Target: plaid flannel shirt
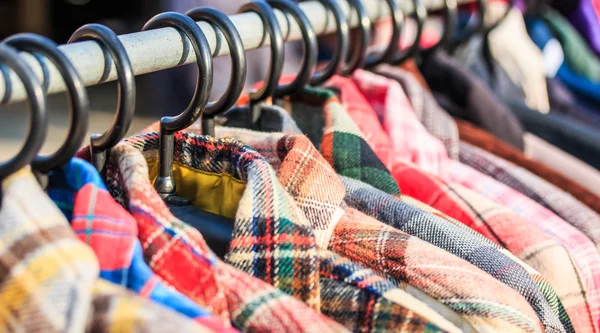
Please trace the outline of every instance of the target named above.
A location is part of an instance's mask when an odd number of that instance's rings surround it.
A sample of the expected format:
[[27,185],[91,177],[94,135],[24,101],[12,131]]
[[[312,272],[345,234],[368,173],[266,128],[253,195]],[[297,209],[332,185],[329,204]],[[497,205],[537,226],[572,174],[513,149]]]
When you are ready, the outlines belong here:
[[75,157],[67,165],[50,173],[47,191],[50,196],[71,222],[71,226],[81,241],[87,244],[94,250],[100,266],[100,277],[108,281],[129,289],[143,297],[150,299],[197,321],[203,325],[220,332],[237,331],[231,327],[230,322],[224,322],[196,304],[184,295],[165,285],[159,277],[155,275],[144,261],[141,244],[137,238],[138,230],[136,221],[127,211],[113,200],[93,165]]
[[[386,274],[398,282],[407,283],[434,297],[461,315],[479,331],[493,330],[510,331],[542,331],[535,312],[523,297],[509,287],[467,262],[406,233],[383,224],[346,205],[344,201],[346,197],[344,186],[334,171],[305,136],[291,135],[283,137],[279,134],[269,134],[233,129],[219,129],[216,133],[220,136],[234,136],[259,151],[278,171],[278,179],[305,212],[317,237],[320,246],[327,247],[360,263]],[[472,286],[486,286],[479,289]]]
[[[542,273],[547,275],[547,267],[539,265],[539,258],[561,258],[570,265],[568,254],[554,241],[545,235],[544,232],[506,209],[501,207],[457,184],[448,184],[433,176],[423,172],[411,164],[406,163],[394,158],[393,163],[392,174],[402,189],[402,192],[442,211],[509,249],[513,253],[538,269],[542,269]],[[385,133],[379,122],[379,115],[366,103],[364,98],[359,99],[354,97],[362,94],[352,79],[337,78],[332,82],[340,91],[343,105],[361,104],[348,109],[350,115],[366,134],[365,139],[369,142],[374,139],[378,142],[385,141],[385,137],[380,133]],[[570,321],[561,304],[556,299],[556,294],[544,286],[539,287],[549,303],[531,304],[541,317],[542,322],[551,326],[555,325],[552,313],[559,316],[563,324],[569,331]],[[376,83],[385,84],[385,92],[378,95],[391,98],[403,91],[393,91],[393,95],[388,95],[390,80],[376,76]],[[379,145],[372,145],[373,149],[382,160],[387,161],[392,159],[388,150],[378,150]],[[529,230],[526,235],[514,234],[514,230],[524,229]],[[562,276],[563,268],[550,266],[550,272],[560,271]],[[507,225],[514,224],[517,229],[508,228]],[[357,72],[361,75],[371,75],[364,72]],[[547,276],[558,280],[557,275]],[[534,275],[534,280],[540,282],[539,278]],[[547,250],[529,252],[534,249]],[[501,232],[502,240],[496,233]],[[552,312],[546,307],[550,304]],[[357,110],[362,114],[356,116]],[[527,299],[531,302],[536,300]]]
[[[137,222],[145,260],[157,275],[174,288],[224,320],[232,321],[236,327],[245,332],[342,332],[346,330],[330,319],[314,311],[299,301],[264,282],[220,261],[208,247],[202,236],[197,230],[174,217],[164,202],[154,189],[148,177],[150,171],[142,152],[154,159],[158,148],[158,133],[152,133],[131,138],[113,148],[106,169],[106,184],[113,197],[128,209]],[[218,154],[220,147],[213,142],[191,138],[188,144],[205,142],[204,153]],[[89,148],[80,151],[80,157],[89,159]],[[182,138],[179,133],[177,142],[181,142]]]
[[4,332],[117,332],[125,328],[130,332],[163,332],[168,328],[177,327],[180,332],[215,332],[182,316],[138,296],[114,284],[98,279],[99,271],[95,255],[90,248],[78,240],[60,211],[45,194],[34,177],[26,168],[3,181],[3,202],[0,211],[0,237],[2,241],[0,248],[0,306],[2,314],[0,318],[0,330]]
[[[246,184],[246,189],[241,199],[236,213],[232,239],[226,261],[236,267],[273,285],[341,323],[351,331],[376,331],[381,330],[404,331],[458,331],[456,327],[422,303],[384,278],[353,263],[348,259],[318,247],[316,238],[303,213],[296,205],[294,201],[279,185],[274,171],[261,155],[235,140],[227,139],[218,140],[189,133],[177,133],[175,162],[197,172],[205,172],[230,175]],[[155,156],[158,148],[158,133],[150,133],[129,140],[133,144],[144,151],[146,156]]]
[[[295,118],[300,126],[313,138],[322,138],[323,142],[330,141],[340,133],[348,134],[353,132],[355,137],[351,140],[338,140],[334,151],[332,145],[313,141],[315,145],[321,147],[321,153],[337,171],[347,171],[346,165],[353,165],[353,173],[349,173],[350,177],[359,178],[361,173],[355,159],[356,155],[350,152],[358,151],[358,147],[364,147],[364,140],[356,126],[349,118],[344,108],[340,106],[336,99],[331,92],[312,88],[305,88],[304,93],[291,96],[287,107],[291,109],[291,116]],[[569,319],[553,289],[542,276],[530,267],[516,260],[524,266],[519,270],[528,272],[532,277],[522,274],[523,279],[517,285],[508,284],[523,295],[531,304],[547,327],[562,327],[556,315],[561,317],[565,327],[570,328],[571,326]],[[379,166],[382,177],[377,178],[377,184],[370,184],[381,189],[388,188],[398,191],[396,182],[380,162]],[[319,130],[321,135],[310,132],[319,127],[306,120],[328,119]],[[457,222],[438,212],[434,212],[437,216],[448,219],[451,224]],[[404,196],[398,196],[414,205],[417,201]],[[364,156],[372,156],[374,152],[364,149]],[[455,210],[463,208],[455,204],[454,199],[450,202]],[[513,276],[507,276],[503,282],[510,282]],[[361,121],[369,124],[369,118],[365,117]],[[269,124],[268,128],[276,128],[274,124]],[[386,143],[379,136],[379,143]],[[259,150],[263,155],[269,153]],[[377,140],[377,136],[368,137]],[[544,294],[542,295],[537,289],[538,287]],[[434,211],[429,206],[427,211]],[[274,160],[269,159],[275,167]],[[352,85],[352,81],[344,81]],[[371,168],[376,164],[370,164]],[[423,207],[423,203],[418,203]]]
[[467,143],[461,143],[460,160],[464,163],[529,197],[533,200],[555,213],[581,231],[599,248],[600,244],[600,216],[595,212],[572,196],[529,171],[512,163]]
[[[410,157],[417,155],[409,149],[423,149],[430,152],[426,155],[440,157],[428,171],[444,180],[454,182],[474,191],[499,204],[504,205],[532,223],[565,248],[568,252],[561,261],[555,257],[557,275],[552,274],[547,270],[539,269],[550,281],[557,291],[571,318],[576,330],[596,331],[600,313],[600,257],[593,244],[584,234],[542,206],[516,191],[462,163],[449,159],[441,142],[431,135],[418,120],[410,104],[397,97],[403,93],[397,82],[369,73],[359,72],[353,76],[355,82],[374,108],[387,133],[396,133],[391,142],[396,157],[422,166],[432,162],[425,159],[416,160]],[[404,142],[416,140],[430,143],[418,147],[407,146]],[[545,264],[534,268],[548,268],[549,264]],[[381,107],[382,102],[386,107]],[[388,116],[392,112],[394,116]]]

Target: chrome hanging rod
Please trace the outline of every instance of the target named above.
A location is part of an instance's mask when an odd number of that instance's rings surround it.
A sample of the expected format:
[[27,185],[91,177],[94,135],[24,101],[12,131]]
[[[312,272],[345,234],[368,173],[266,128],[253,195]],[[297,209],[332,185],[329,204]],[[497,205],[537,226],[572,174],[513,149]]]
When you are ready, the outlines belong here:
[[[133,33],[119,36],[130,58],[135,76],[193,63],[196,59],[193,49],[186,38],[182,39],[180,34],[173,27]],[[59,47],[71,61],[87,86],[117,80],[117,74],[112,60],[105,62],[105,56],[100,46],[93,40],[63,45]],[[263,23],[256,13],[236,14],[230,17],[241,35],[245,50],[252,50],[270,45],[268,34],[263,40]],[[335,31],[335,21],[332,13],[328,15],[324,7],[318,1],[307,1],[299,4],[300,8],[306,13],[317,34],[321,35]],[[49,80],[49,94],[65,92],[65,86],[62,78],[55,66],[44,58],[40,56],[41,62],[28,53],[21,53],[31,67],[38,78],[42,82],[44,75],[42,63],[46,71],[46,76]],[[10,71],[7,79],[0,70],[0,101],[5,100],[8,104],[26,100],[25,91],[21,82],[14,72]],[[361,0],[372,21],[375,22],[389,15],[388,7],[383,0]],[[294,19],[287,20],[282,12],[276,10],[277,17],[287,41],[302,39],[300,30]],[[227,44],[223,42],[217,50],[216,34],[211,26],[203,21],[199,25],[209,40],[213,56],[222,56],[230,54]],[[443,0],[424,0],[427,10],[436,10],[443,9]],[[413,8],[411,0],[400,0],[399,4],[405,13],[413,13]],[[352,28],[358,25],[357,15],[353,12],[349,22]],[[339,0],[345,13],[349,15],[349,7],[346,1]],[[458,0],[459,4],[472,2],[472,0]]]

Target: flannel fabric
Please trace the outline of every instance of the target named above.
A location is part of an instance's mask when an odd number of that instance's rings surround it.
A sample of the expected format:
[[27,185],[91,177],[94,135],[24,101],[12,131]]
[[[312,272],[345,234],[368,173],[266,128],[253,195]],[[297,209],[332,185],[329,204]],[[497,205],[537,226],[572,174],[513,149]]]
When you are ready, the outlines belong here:
[[[570,272],[574,274],[568,253],[555,241],[551,239],[540,229],[504,208],[457,184],[449,184],[436,177],[427,174],[412,165],[399,161],[395,161],[392,171],[394,176],[404,193],[426,203],[460,221],[507,248],[514,254],[541,271],[546,276],[554,280],[562,290],[580,287],[576,284],[565,284],[561,278],[565,269],[559,264],[553,265],[540,265],[545,260],[553,261],[558,257],[571,268]],[[532,303],[539,315],[546,316],[547,322],[542,318],[544,324],[553,321],[553,314],[558,315],[568,331],[571,323],[561,304],[556,298],[555,290],[549,290],[548,286],[542,285],[540,289],[546,297],[553,311],[547,308],[548,303],[542,303],[540,308]],[[377,113],[367,105],[362,104],[354,109],[364,111],[357,122],[366,134],[367,141],[375,139],[382,141],[383,136],[379,134],[383,132],[379,123],[369,129],[368,125],[376,123],[379,119]],[[344,93],[345,87],[355,84],[349,79],[335,83],[341,90],[343,103],[348,105],[364,103],[364,99],[355,99],[353,93]],[[377,83],[389,84],[389,80],[377,76]],[[374,149],[382,159],[390,158],[376,150],[377,146],[373,145]],[[515,230],[530,230],[522,234],[515,233]],[[371,117],[374,121],[366,122],[366,117]],[[351,118],[356,116],[350,112]],[[535,277],[534,281],[541,281]],[[536,300],[527,299],[531,302]]]
[[50,196],[71,222],[71,226],[81,241],[90,246],[96,254],[100,267],[100,277],[106,280],[119,285],[196,320],[204,326],[221,332],[234,331],[229,322],[224,322],[196,304],[184,295],[165,285],[161,279],[153,273],[151,269],[144,261],[141,244],[137,238],[138,228],[135,219],[122,207],[113,200],[103,183],[100,176],[92,165],[75,157],[65,166],[50,173],[47,191]]
[[[336,113],[330,113],[329,102],[333,97],[325,92],[316,89],[308,88],[303,93],[291,96],[291,116],[297,119],[300,126],[306,133],[310,133],[313,137],[320,137],[309,131],[314,131],[318,127],[302,119],[302,117],[315,120],[320,118],[329,119],[327,126],[320,128],[322,133],[348,132],[345,126],[357,126],[348,119],[348,115],[344,109],[335,109]],[[555,292],[543,277],[530,267],[525,266],[531,277],[517,286],[511,285],[525,297],[536,311],[547,328],[560,326],[559,315],[568,331],[572,331],[571,324],[567,315]],[[478,219],[481,213],[470,208],[467,199],[455,198],[443,192],[442,184],[433,183],[423,188],[433,190],[433,198],[437,198],[440,193],[440,202],[433,202],[436,204],[441,203],[441,208],[449,207],[452,213],[459,213],[459,216],[477,221],[478,224],[482,224]],[[330,146],[313,141],[315,145],[321,146],[321,153],[334,168],[344,165],[345,161],[353,156],[351,152],[357,149],[347,142],[346,151],[340,147],[333,151]],[[378,120],[366,116],[370,115],[367,112],[361,120],[361,124],[373,124],[380,126]],[[379,179],[379,187],[384,182],[396,184],[395,180],[389,175],[389,171],[384,172],[389,176]],[[385,144],[386,141],[377,136],[385,131],[381,130],[377,134],[369,136],[369,140],[373,139],[379,144]],[[340,91],[342,99],[347,98],[346,90],[341,87]],[[344,82],[350,85],[355,84],[350,80],[338,79],[337,83]],[[354,111],[370,107],[356,104]],[[417,178],[426,175],[418,171]],[[356,139],[365,140],[362,136],[357,136]],[[379,152],[387,152],[387,150],[379,148]],[[392,185],[387,185],[382,187],[391,189]],[[489,207],[484,205],[483,212]],[[499,224],[503,219],[496,219]],[[535,288],[539,288],[543,295]]]
[[[231,320],[236,327],[246,332],[338,332],[345,331],[342,326],[310,309],[301,302],[263,282],[220,261],[208,247],[204,239],[198,231],[175,218],[153,188],[148,177],[149,169],[141,150],[158,147],[158,133],[131,138],[128,143],[122,143],[113,148],[106,169],[106,184],[113,197],[128,209],[137,222],[145,260],[157,275],[170,285],[224,320]],[[217,146],[210,142],[203,148],[218,154]],[[85,148],[79,155],[83,158],[89,158],[89,149]],[[151,155],[156,154],[155,150],[145,151]],[[185,155],[189,160],[193,156]]]
[[[598,309],[593,307],[597,303],[599,280],[595,279],[597,270],[593,267],[599,267],[598,256],[592,251],[592,243],[583,234],[568,226],[555,215],[543,207],[527,199],[526,196],[518,193],[474,169],[452,160],[448,160],[441,151],[433,152],[441,147],[438,140],[434,139],[431,134],[442,140],[446,142],[457,142],[453,140],[448,140],[446,135],[439,133],[456,133],[456,126],[454,122],[439,121],[437,125],[432,125],[431,118],[445,119],[439,115],[445,112],[438,107],[432,107],[425,109],[421,107],[422,102],[412,94],[410,100],[412,105],[416,105],[418,109],[411,113],[411,107],[406,107],[405,103],[392,99],[397,95],[395,91],[382,99],[387,103],[395,104],[397,113],[402,112],[401,121],[404,125],[389,124],[395,120],[379,116],[388,125],[384,129],[394,132],[396,138],[400,137],[400,141],[413,140],[419,137],[424,141],[429,141],[433,144],[424,145],[430,156],[439,156],[442,161],[436,161],[435,165],[443,165],[449,172],[442,170],[435,174],[447,180],[455,181],[466,187],[483,194],[494,201],[507,206],[518,212],[528,211],[531,215],[522,215],[535,223],[545,231],[555,235],[557,240],[566,247],[576,264],[579,264],[579,272],[588,282],[584,284],[589,295],[589,301],[592,305],[593,317],[597,318]],[[361,90],[371,94],[369,100],[376,110],[381,103],[382,97],[376,96],[377,91],[381,91],[386,87],[386,83],[368,74],[358,72],[354,77]],[[391,142],[398,156],[404,153],[407,157],[415,156],[415,152],[404,152],[408,147],[400,143]],[[564,202],[563,205],[572,218],[577,206],[575,201],[575,206],[570,207]],[[406,121],[415,116],[422,122],[423,126],[414,126],[414,122]],[[547,218],[554,222],[555,229],[545,228]],[[497,193],[486,195],[485,189],[496,189]],[[425,159],[416,163],[420,166],[429,162]],[[571,234],[571,239],[560,236],[564,234]],[[593,225],[594,215],[588,215]],[[451,151],[458,151],[457,147],[452,147]],[[577,224],[585,224],[586,218]],[[586,214],[584,208],[581,215]],[[447,127],[446,131],[439,128]],[[430,135],[423,127],[427,128]],[[573,217],[578,220],[582,218]],[[401,133],[397,132],[402,129]]]
[[44,193],[29,170],[23,169],[5,180],[2,185],[4,196],[0,216],[0,234],[2,241],[0,248],[0,296],[1,302],[0,331],[7,332],[117,332],[125,329],[129,332],[164,332],[166,327],[177,327],[180,332],[215,332],[171,311],[129,292],[118,286],[98,278],[99,270],[95,255],[85,244],[79,241],[61,212]]
[[[352,331],[376,331],[380,330],[403,331],[458,331],[455,326],[409,294],[394,286],[391,282],[369,270],[356,265],[349,260],[317,246],[317,239],[304,214],[289,195],[279,185],[274,171],[263,157],[238,141],[230,139],[218,140],[189,133],[178,133],[177,137],[175,158],[177,163],[193,173],[200,174],[206,173],[231,176],[247,185],[239,202],[229,251],[226,256],[226,261],[238,268],[264,280],[336,320]],[[155,158],[158,147],[158,133],[150,133],[145,136],[131,139],[132,143]],[[196,188],[197,195],[207,195],[207,189]]]
[[[379,119],[385,118],[382,123],[386,136],[381,135],[381,141],[385,140],[387,145],[381,144],[373,145],[373,150],[380,156],[387,156],[392,160],[385,165],[392,165],[398,161],[407,161],[419,166],[423,170],[435,174],[440,173],[445,169],[443,164],[448,158],[444,145],[440,141],[432,142],[429,137],[423,135],[419,136],[412,136],[416,127],[426,131],[416,117],[404,118],[404,113],[411,108],[410,102],[397,82],[368,72],[359,70],[353,73],[354,84],[347,79],[339,76],[332,78],[328,83],[344,90],[341,96],[356,99],[360,103],[350,103],[342,101],[347,108],[348,113],[363,131],[369,135],[364,129],[376,127],[379,123],[378,119],[369,116],[369,110],[376,110]],[[369,87],[365,84],[367,78],[375,78],[380,78],[380,85]],[[387,126],[395,126],[402,123],[402,128],[397,127],[393,130]],[[386,147],[386,152],[382,153],[380,147]],[[404,140],[404,136],[411,136],[410,140]],[[367,120],[378,121],[372,125]],[[409,153],[400,155],[396,151]],[[428,145],[436,145],[436,147],[428,147]],[[398,148],[394,145],[403,145]]]
[[588,236],[596,246],[598,248],[600,244],[600,216],[595,212],[580,202],[569,194],[533,174],[527,170],[515,165],[481,149],[463,142],[461,146],[460,160],[483,173],[522,193],[551,210]]
[[163,307],[156,303],[152,302],[116,285],[104,280],[97,280],[92,289],[93,297],[92,304],[93,318],[87,321],[86,332],[142,332],[151,333],[168,332],[176,328],[178,332],[211,333],[223,332],[209,327],[203,326]]
[[[396,133],[391,142],[397,157],[404,157],[405,161],[416,162],[408,158],[416,156],[404,142],[417,139],[432,143],[419,148],[429,151],[429,156],[436,156],[440,158],[429,171],[444,180],[457,183],[482,195],[498,204],[507,206],[530,222],[522,221],[527,225],[537,226],[537,230],[548,235],[537,240],[538,242],[543,239],[552,240],[555,245],[561,245],[564,249],[554,249],[555,253],[563,252],[562,256],[546,257],[549,262],[553,262],[555,266],[552,270],[549,263],[539,261],[539,256],[532,264],[545,275],[556,289],[572,320],[576,330],[595,330],[600,313],[600,257],[593,244],[584,234],[551,212],[527,197],[466,165],[448,158],[439,140],[433,137],[421,124],[415,125],[416,117],[409,106],[397,102],[390,96],[378,96],[377,92],[390,91],[390,86],[397,86],[396,82],[391,82],[387,79],[370,73],[356,73],[353,77],[376,110],[382,99],[387,105],[387,110],[394,108],[395,113],[402,116],[393,118],[385,114],[379,117],[387,133]],[[429,160],[423,159],[417,162],[419,166],[430,163]],[[364,129],[369,133],[373,130]]]
[[492,135],[469,123],[461,120],[455,120],[459,131],[460,139],[473,145],[489,151],[495,155],[526,169],[572,195],[577,199],[596,212],[600,214],[600,197],[574,180],[568,178],[559,172],[537,161],[527,157],[522,152],[515,149],[497,139]]
[[384,64],[376,67],[375,72],[380,75],[387,77],[400,83],[402,89],[392,86],[390,88],[400,95],[392,97],[405,103],[404,94],[405,93],[411,107],[417,117],[429,132],[441,141],[444,145],[449,156],[454,159],[458,159],[459,149],[459,144],[458,129],[452,117],[441,108],[429,91],[426,91],[416,78],[411,73],[390,65]]
[[[539,319],[524,298],[515,291],[469,263],[411,235],[386,225],[346,205],[344,201],[346,196],[344,186],[333,170],[304,135],[290,135],[277,140],[277,136],[242,130],[217,131],[218,135],[230,135],[240,139],[256,149],[278,169],[278,179],[305,212],[317,236],[319,244],[392,277],[395,281],[408,283],[434,297],[468,320],[477,331],[541,331]],[[472,286],[486,286],[480,289]]]

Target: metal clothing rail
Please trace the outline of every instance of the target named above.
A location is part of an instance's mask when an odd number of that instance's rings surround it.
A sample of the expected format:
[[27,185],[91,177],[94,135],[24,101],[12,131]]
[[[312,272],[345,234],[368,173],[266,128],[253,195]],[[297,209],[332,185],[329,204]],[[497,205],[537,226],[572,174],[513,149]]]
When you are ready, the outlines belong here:
[[[173,28],[162,28],[154,30],[132,33],[119,36],[131,61],[135,75],[140,75],[192,63],[197,59],[187,38],[182,38],[178,31]],[[117,74],[112,60],[105,61],[105,55],[101,47],[93,40],[58,46],[61,51],[69,58],[87,86],[117,80]],[[238,30],[243,41],[245,50],[251,50],[270,45],[269,35],[265,35],[261,18],[256,13],[245,13],[231,16],[232,21]],[[49,79],[48,94],[66,91],[62,77],[54,65],[41,56],[39,61],[30,54],[22,52],[21,56],[26,60],[40,81],[45,77]],[[298,4],[308,17],[317,35],[335,32],[335,21],[332,14],[327,15],[325,8],[318,1],[308,1]],[[0,70],[0,101],[11,103],[26,100],[24,86],[14,72],[8,70],[8,79]],[[275,10],[286,41],[302,39],[301,31],[294,19],[288,19],[280,10]],[[390,14],[388,8],[384,0],[361,0],[373,23]],[[217,50],[217,38],[211,25],[204,22],[198,22],[209,41],[213,56],[222,56],[230,54],[227,43],[222,43]],[[443,0],[425,0],[426,10],[436,10],[443,9]],[[413,13],[413,6],[411,0],[398,0],[404,13]],[[354,11],[349,22],[351,27],[358,26],[358,17]],[[348,16],[350,9],[346,1],[340,0],[343,9]],[[458,0],[459,4],[472,2],[472,0]],[[220,38],[224,38],[219,30]]]

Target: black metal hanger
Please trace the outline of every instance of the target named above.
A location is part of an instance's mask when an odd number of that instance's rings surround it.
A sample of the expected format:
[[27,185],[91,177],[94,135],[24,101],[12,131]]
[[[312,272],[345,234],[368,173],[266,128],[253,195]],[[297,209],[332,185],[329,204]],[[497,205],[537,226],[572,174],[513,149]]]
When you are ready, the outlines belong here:
[[[350,56],[346,59],[347,63],[343,65],[340,74],[345,76],[353,73],[356,69],[364,67],[367,54],[367,50],[371,40],[371,22],[365,9],[360,0],[347,0],[350,7],[350,14],[353,10],[357,13],[359,22],[358,30],[360,35],[358,39],[358,45],[351,45],[350,48],[354,50]],[[349,20],[352,16],[351,14],[348,17]]]
[[501,24],[511,11],[515,4],[515,0],[509,0],[507,9],[501,17],[491,25],[486,27],[485,24],[483,30],[483,34],[487,36],[488,34]]
[[[46,107],[46,100],[42,86],[25,61],[21,58],[16,50],[5,44],[0,44],[0,62],[11,68],[21,80],[23,84],[28,97],[30,114],[29,129],[24,143],[21,149],[15,156],[8,160],[0,163],[0,182],[12,174],[31,163],[43,145],[46,136],[48,124],[48,119]],[[2,199],[2,186],[0,186],[0,206]],[[11,82],[6,80],[9,87]]]
[[373,67],[382,63],[390,59],[395,55],[398,50],[403,27],[405,23],[404,15],[400,8],[397,4],[395,0],[386,0],[389,10],[391,16],[392,24],[392,33],[389,44],[384,51],[379,54],[374,54],[368,55],[366,60],[365,67]]
[[279,79],[282,73],[284,60],[284,38],[276,16],[272,8],[266,2],[254,0],[243,5],[238,12],[240,13],[253,12],[259,15],[265,29],[263,36],[263,42],[268,34],[270,42],[270,56],[269,70],[261,88],[255,91],[249,92],[249,105],[241,108],[248,110],[250,128],[252,128],[260,116],[260,103],[272,96],[277,88]]
[[[291,15],[299,26],[301,32],[304,49],[301,68],[295,79],[291,83],[287,84],[278,85],[274,92],[273,97],[280,98],[301,91],[308,83],[313,76],[318,58],[318,47],[316,34],[310,22],[302,10],[294,2],[287,0],[265,0],[270,6],[283,12],[289,20],[287,14]],[[291,29],[288,28],[288,34]],[[285,58],[285,49],[283,57]],[[290,26],[288,20],[288,27]]]
[[186,15],[196,21],[205,21],[211,24],[215,32],[218,47],[215,50],[214,55],[219,54],[221,43],[221,35],[216,31],[220,31],[224,36],[227,42],[231,57],[231,68],[230,81],[228,86],[221,98],[217,101],[208,103],[202,116],[202,132],[204,135],[215,136],[215,122],[214,117],[225,112],[234,106],[237,102],[243,91],[246,78],[246,59],[244,46],[241,38],[235,26],[227,15],[211,7],[198,7],[188,11]]
[[209,101],[212,84],[213,70],[212,56],[210,46],[204,34],[194,20],[187,16],[176,12],[166,12],[156,15],[143,26],[142,31],[166,27],[173,27],[184,33],[192,44],[196,57],[199,72],[194,95],[188,107],[180,114],[174,117],[162,117],[160,124],[159,175],[154,186],[161,197],[170,203],[176,205],[189,205],[189,200],[175,196],[175,182],[172,176],[175,143],[173,134],[190,126],[202,115]]
[[448,50],[452,53],[456,51],[459,46],[467,42],[474,36],[481,33],[485,31],[485,20],[486,4],[486,0],[475,0],[476,7],[475,14],[478,19],[477,23],[469,29],[469,28],[464,32],[459,37],[454,40],[448,41],[447,46]]
[[337,44],[334,50],[331,61],[323,69],[318,72],[314,73],[309,83],[314,86],[322,84],[341,71],[342,66],[346,58],[349,49],[350,37],[349,27],[346,16],[336,0],[317,0],[325,7],[326,11],[330,11],[332,12],[336,27],[336,36]]
[[114,32],[107,27],[99,24],[87,24],[78,29],[70,38],[68,43],[72,43],[84,40],[93,40],[99,43],[109,53],[105,54],[105,73],[109,72],[111,62],[109,56],[114,60],[117,73],[119,86],[118,91],[118,105],[112,125],[105,133],[92,135],[90,148],[91,152],[92,163],[98,171],[102,173],[111,149],[124,137],[128,130],[134,116],[136,93],[134,73],[128,56],[124,47]]
[[424,29],[425,22],[427,18],[427,11],[424,5],[421,0],[412,0],[413,7],[413,11],[410,17],[416,21],[417,29],[415,39],[413,44],[405,50],[397,50],[395,54],[387,59],[387,62],[393,65],[398,65],[419,53],[421,49],[420,44],[422,33]]
[[444,0],[443,3],[444,4],[443,19],[444,22],[442,35],[440,37],[439,41],[434,45],[428,48],[421,48],[421,53],[430,53],[436,50],[441,47],[445,47],[455,34],[458,23],[458,15],[457,0]]
[[[45,156],[37,156],[31,164],[34,169],[43,173],[46,173],[53,169],[66,164],[76,153],[81,146],[89,124],[89,101],[86,89],[84,84],[78,73],[67,57],[61,52],[53,41],[45,37],[30,33],[24,33],[11,36],[2,42],[21,51],[41,54],[50,60],[57,68],[61,74],[67,88],[67,95],[70,102],[69,107],[70,122],[67,136],[60,148],[52,154]],[[47,93],[48,84],[44,84],[44,89]],[[46,83],[50,82],[47,77]],[[40,64],[45,68],[44,64]]]

